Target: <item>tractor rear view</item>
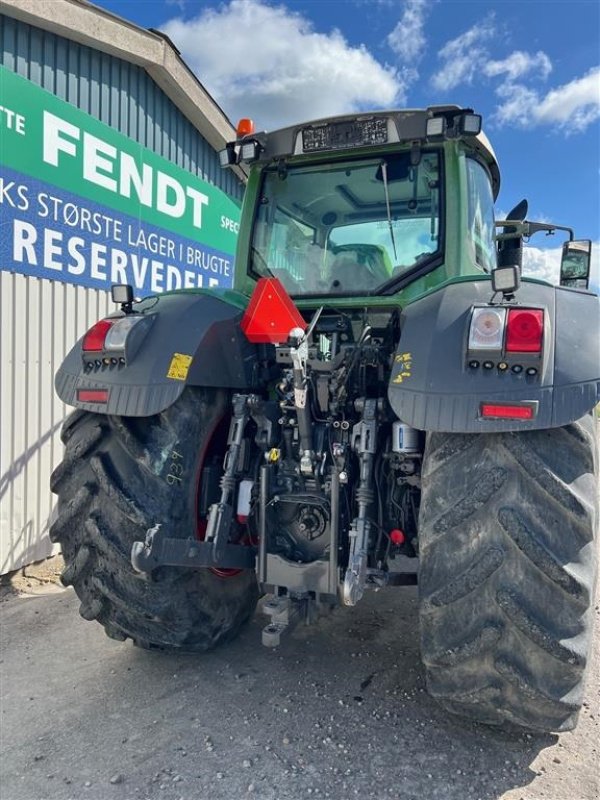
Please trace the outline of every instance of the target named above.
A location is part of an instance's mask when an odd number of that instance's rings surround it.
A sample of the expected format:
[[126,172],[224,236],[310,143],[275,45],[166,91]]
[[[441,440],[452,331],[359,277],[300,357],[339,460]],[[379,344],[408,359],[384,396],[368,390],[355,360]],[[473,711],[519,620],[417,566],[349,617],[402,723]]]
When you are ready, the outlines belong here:
[[[576,725],[590,645],[598,520],[598,439],[593,411],[600,398],[600,317],[599,298],[588,290],[590,245],[559,226],[528,222],[524,201],[499,225],[493,217],[500,172],[478,116],[469,109],[448,106],[329,119],[259,134],[248,128],[221,153],[223,166],[246,163],[249,171],[232,291],[188,290],[134,301],[131,286],[112,287],[121,310],[96,324],[75,346],[56,375],[57,393],[76,409],[62,428],[66,456],[51,478],[59,509],[50,537],[61,544],[66,564],[63,581],[79,594],[82,617],[100,622],[109,636],[148,648],[201,651],[232,638],[253,613],[260,594],[271,620],[263,632],[263,643],[275,646],[290,624],[313,620],[324,607],[355,606],[372,587],[419,584],[421,647],[429,691],[449,710],[492,725],[508,722],[543,731],[567,730]],[[566,232],[561,287],[521,277],[522,240],[539,230]],[[407,558],[416,560],[418,571],[402,570]]]

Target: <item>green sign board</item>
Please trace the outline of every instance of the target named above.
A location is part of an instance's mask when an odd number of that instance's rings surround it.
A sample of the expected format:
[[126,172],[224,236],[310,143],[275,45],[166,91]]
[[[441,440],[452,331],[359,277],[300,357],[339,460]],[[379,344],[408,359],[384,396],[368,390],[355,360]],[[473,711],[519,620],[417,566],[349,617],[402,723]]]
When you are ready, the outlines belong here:
[[138,295],[178,288],[204,286],[231,286],[240,212],[239,203],[220,190],[7,69],[0,67],[0,212],[2,227],[0,246],[0,269],[106,289],[111,283],[130,282]]

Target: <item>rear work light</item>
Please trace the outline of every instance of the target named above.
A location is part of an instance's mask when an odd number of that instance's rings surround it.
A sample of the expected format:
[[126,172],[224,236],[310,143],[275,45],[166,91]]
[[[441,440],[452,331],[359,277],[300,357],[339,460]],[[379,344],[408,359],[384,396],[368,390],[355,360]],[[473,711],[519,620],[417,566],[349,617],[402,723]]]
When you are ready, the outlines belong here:
[[480,417],[490,419],[503,419],[530,420],[535,418],[537,408],[534,403],[518,404],[482,403],[480,409]]
[[110,319],[105,319],[97,322],[88,330],[83,339],[82,346],[83,351],[101,352],[104,349],[105,341],[107,334],[116,320]]
[[258,141],[252,139],[251,141],[242,143],[240,150],[239,161],[248,162],[256,160],[258,158],[262,148]]
[[506,339],[506,352],[540,353],[542,349],[544,321],[544,312],[540,309],[519,309],[515,308],[508,311]]

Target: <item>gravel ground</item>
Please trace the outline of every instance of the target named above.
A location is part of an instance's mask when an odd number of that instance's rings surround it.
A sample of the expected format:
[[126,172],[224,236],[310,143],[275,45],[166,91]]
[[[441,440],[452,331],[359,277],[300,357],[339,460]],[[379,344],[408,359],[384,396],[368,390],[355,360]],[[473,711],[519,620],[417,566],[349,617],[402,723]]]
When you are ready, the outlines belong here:
[[401,800],[596,800],[599,795],[599,636],[587,691],[587,700],[576,731],[558,736],[534,736],[471,725],[446,715],[426,693],[419,658],[416,589],[390,589],[367,595],[356,609],[340,609],[311,628],[299,628],[275,651],[259,645],[264,616],[258,614],[237,641],[203,657],[154,655],[107,639],[99,626],[79,619],[75,594],[50,586],[50,593],[31,596],[6,595],[2,604],[2,800],[227,800],[244,797],[277,800],[394,798]]

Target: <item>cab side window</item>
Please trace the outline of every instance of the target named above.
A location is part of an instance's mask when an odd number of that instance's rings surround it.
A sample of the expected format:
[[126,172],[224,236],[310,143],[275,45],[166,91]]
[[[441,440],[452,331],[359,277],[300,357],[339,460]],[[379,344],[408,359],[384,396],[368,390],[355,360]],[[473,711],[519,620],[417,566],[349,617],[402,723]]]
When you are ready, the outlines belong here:
[[473,158],[467,158],[468,202],[468,219],[469,241],[474,261],[484,271],[489,272],[495,268],[497,264],[496,244],[494,238],[495,229],[494,204],[490,178],[484,166]]

